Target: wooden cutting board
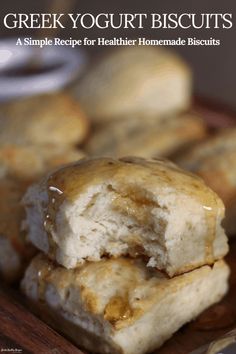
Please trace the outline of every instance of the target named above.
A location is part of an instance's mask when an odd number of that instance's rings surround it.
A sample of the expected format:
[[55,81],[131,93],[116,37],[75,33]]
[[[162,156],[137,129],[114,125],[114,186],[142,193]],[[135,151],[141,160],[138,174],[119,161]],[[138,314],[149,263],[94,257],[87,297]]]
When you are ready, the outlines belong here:
[[[35,353],[36,354],[85,354],[85,352],[80,350],[62,336],[49,327],[30,312],[27,308],[27,304],[17,290],[0,287],[0,353],[23,354]],[[236,237],[231,243],[230,252],[226,259],[231,267],[230,290],[227,296],[218,304],[207,310],[194,321],[184,326],[160,349],[152,354],[186,354],[218,337],[236,327]],[[208,123],[209,127],[213,129],[220,127],[232,126],[236,124],[236,115],[223,107],[197,98],[194,103],[195,110],[201,113]]]

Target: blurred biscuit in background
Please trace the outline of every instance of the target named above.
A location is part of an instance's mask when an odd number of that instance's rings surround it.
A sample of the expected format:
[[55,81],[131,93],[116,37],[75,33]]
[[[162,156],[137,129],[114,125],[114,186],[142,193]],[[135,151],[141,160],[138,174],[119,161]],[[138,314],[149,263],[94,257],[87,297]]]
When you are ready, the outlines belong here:
[[1,195],[0,202],[0,275],[8,282],[13,282],[22,275],[23,268],[27,265],[27,263],[35,253],[34,247],[27,243],[25,239],[25,235],[21,232],[21,222],[23,218],[24,211],[20,203],[22,196],[27,188],[28,184],[11,177],[7,176],[0,179],[0,191]]
[[226,129],[219,132],[214,136],[198,144],[194,147],[180,156],[176,161],[181,166],[200,175],[205,181],[222,199],[226,207],[226,216],[224,222],[224,226],[228,234],[236,234],[236,128],[232,128],[230,129]]
[[190,69],[179,56],[166,49],[149,47],[123,47],[111,51],[95,63],[94,67],[90,68],[78,84],[73,89],[74,94],[79,101],[83,109],[93,122],[105,122],[126,117],[131,114],[142,113],[146,115],[154,115],[158,117],[169,113],[182,111],[188,108],[191,102],[192,84],[192,77]]
[[181,149],[188,147],[193,143],[202,139],[206,136],[207,132],[206,125],[202,119],[195,113],[191,112],[187,113],[170,115],[158,123],[156,117],[129,117],[107,123],[101,124],[96,127],[87,143],[84,147],[87,153],[96,156],[119,156],[132,155],[144,157],[152,157],[161,156],[168,157],[175,153]]
[[88,133],[88,122],[84,114],[81,110],[80,105],[68,95],[63,93],[50,94],[21,99],[13,102],[0,104],[0,146],[7,143],[14,144],[29,144],[40,145],[47,144],[70,145],[70,146],[80,144],[86,137]]
[[32,180],[32,182],[36,179],[54,168],[69,162],[72,162],[80,159],[84,157],[84,153],[80,150],[74,148],[52,145],[48,144],[43,146],[29,145],[23,145],[19,146],[8,144],[0,147],[0,164],[3,171],[9,175],[19,178],[23,179]]
[[22,231],[21,224],[24,217],[24,210],[21,204],[21,199],[29,185],[37,180],[43,174],[59,165],[77,160],[84,156],[82,152],[78,150],[68,148],[67,150],[54,146],[46,146],[42,147],[32,146],[20,146],[8,145],[0,148],[0,192],[1,196],[0,201],[0,274],[3,279],[8,282],[12,282],[19,279],[26,265],[35,253],[35,249],[27,242],[25,233]]

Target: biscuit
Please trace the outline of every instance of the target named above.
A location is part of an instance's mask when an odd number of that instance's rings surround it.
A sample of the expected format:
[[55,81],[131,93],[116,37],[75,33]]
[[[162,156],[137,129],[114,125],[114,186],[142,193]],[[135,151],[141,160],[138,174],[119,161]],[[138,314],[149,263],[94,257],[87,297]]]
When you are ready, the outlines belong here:
[[[80,150],[76,149],[72,147],[59,146],[50,144],[46,145],[39,146],[35,145],[17,145],[7,144],[0,147],[0,164],[6,175],[11,175],[16,177],[33,181],[56,167],[64,164],[69,162],[76,161],[84,157],[86,155]],[[1,171],[0,173],[0,179],[1,177]]]
[[211,138],[197,145],[186,153],[181,155],[177,161],[179,165],[196,173],[204,179],[207,185],[209,185],[220,197],[223,201],[226,207],[226,215],[223,224],[227,233],[232,235],[236,233],[236,182],[235,184],[236,176],[236,128],[232,128],[229,130],[224,130]]
[[221,300],[228,288],[227,282],[229,274],[229,267],[222,261],[216,262],[213,267],[205,266],[182,275],[170,279],[158,271],[146,267],[142,260],[120,259],[104,259],[100,262],[85,263],[82,267],[71,270],[56,265],[40,254],[32,262],[27,270],[22,284],[22,288],[27,297],[33,301],[43,319],[70,338],[78,345],[83,347],[92,352],[104,354],[142,354],[150,352],[159,347],[175,332],[183,325],[192,320],[208,307]]
[[81,143],[87,135],[88,131],[88,122],[78,103],[68,95],[61,93],[45,95],[21,99],[10,103],[5,103],[0,106],[0,145],[8,144],[15,144],[20,145],[28,144],[41,145],[45,144],[70,145],[75,145]]
[[186,110],[189,106],[191,101],[192,81],[192,76],[190,70],[183,60],[170,51],[162,48],[144,47],[126,47],[115,49],[102,58],[91,68],[87,72],[82,80],[74,87],[73,91],[87,115],[94,121],[99,122],[112,120],[138,113],[149,115],[161,116],[172,112]]
[[69,149],[63,151],[52,146],[43,147],[29,146],[16,146],[8,145],[0,148],[0,243],[0,273],[1,277],[8,282],[12,282],[19,279],[26,265],[35,253],[35,248],[26,240],[26,235],[21,226],[22,221],[25,217],[24,213],[24,209],[21,204],[21,200],[29,185],[34,182],[47,171],[56,167],[62,164],[77,160],[83,155],[80,151]]
[[204,138],[207,134],[206,126],[199,116],[191,112],[179,115],[174,115],[160,122],[154,117],[143,117],[143,119],[127,117],[126,119],[117,120],[108,123],[100,124],[94,131],[87,143],[84,147],[87,153],[93,156],[128,156],[126,155],[145,157],[147,158],[161,156],[167,157],[192,144]]
[[164,271],[170,276],[188,271],[205,264],[213,264],[215,260],[223,257],[228,251],[227,239],[221,226],[221,222],[224,216],[224,205],[215,193],[198,177],[185,172],[170,162],[163,160],[147,160],[139,158],[125,158],[121,159],[103,158],[85,159],[75,164],[70,164],[56,171],[28,190],[23,200],[26,210],[26,218],[25,225],[31,241],[35,246],[67,268],[74,268],[86,260],[93,261],[99,261],[105,255],[117,257],[124,255],[134,257],[142,255],[147,258],[148,266],[157,268]]

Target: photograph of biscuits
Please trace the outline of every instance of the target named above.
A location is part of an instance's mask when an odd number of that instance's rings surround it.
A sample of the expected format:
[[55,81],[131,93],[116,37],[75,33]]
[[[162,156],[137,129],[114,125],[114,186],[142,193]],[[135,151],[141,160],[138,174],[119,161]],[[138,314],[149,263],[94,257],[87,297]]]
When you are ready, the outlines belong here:
[[[199,178],[184,172],[172,163],[162,160],[147,160],[139,158],[124,158],[120,159],[98,158],[96,159],[84,159],[74,164],[68,165],[56,171],[29,189],[23,199],[23,204],[26,209],[26,216],[25,225],[28,236],[32,243],[51,258],[67,268],[74,268],[85,261],[99,261],[104,256],[118,257],[123,256],[145,256],[149,266],[164,270],[170,277],[193,269],[206,264],[213,264],[215,260],[222,258],[228,251],[227,240],[221,224],[224,214],[224,205],[218,196]],[[185,210],[180,209],[184,202]]]
[[0,352],[18,354],[236,354],[236,140],[235,65],[236,57],[234,15],[236,6],[233,0],[222,3],[218,0],[191,4],[186,0],[180,3],[159,1],[123,1],[46,0],[42,2],[2,0],[0,22]]

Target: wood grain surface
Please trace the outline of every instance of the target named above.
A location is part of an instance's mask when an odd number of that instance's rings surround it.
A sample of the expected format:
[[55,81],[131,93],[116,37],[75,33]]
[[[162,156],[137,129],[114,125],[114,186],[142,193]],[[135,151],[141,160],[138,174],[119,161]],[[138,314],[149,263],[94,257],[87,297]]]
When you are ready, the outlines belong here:
[[14,354],[18,353],[27,354],[31,353],[46,354],[83,354],[80,350],[53,330],[27,310],[28,309],[19,303],[23,301],[20,294],[15,294],[5,288],[0,288],[0,353],[9,353]]
[[[36,317],[27,309],[27,305],[18,291],[10,290],[3,287],[0,290],[0,353],[45,354],[84,354],[85,352],[78,349],[72,344]],[[231,268],[230,286],[230,290],[227,296],[218,304],[207,310],[195,320],[181,328],[164,346],[152,354],[187,354],[236,327],[236,237],[231,239],[230,252],[226,258]],[[211,102],[196,98],[194,102],[194,109],[201,114],[208,124],[210,128],[215,129],[221,127],[228,127],[236,124],[236,115],[223,106]],[[158,332],[158,325],[156,329]]]

